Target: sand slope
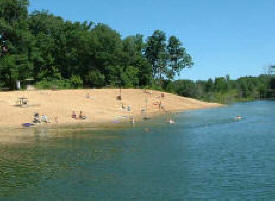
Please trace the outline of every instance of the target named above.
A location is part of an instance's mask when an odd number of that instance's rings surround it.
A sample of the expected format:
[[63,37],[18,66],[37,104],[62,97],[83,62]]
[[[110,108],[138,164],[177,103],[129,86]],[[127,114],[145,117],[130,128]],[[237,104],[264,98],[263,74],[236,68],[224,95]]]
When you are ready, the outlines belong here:
[[[146,107],[146,98],[147,96],[148,115],[156,114],[161,112],[157,103],[161,101],[163,106],[166,111],[182,111],[190,109],[196,109],[221,106],[219,104],[202,102],[194,99],[181,97],[168,93],[164,93],[164,98],[160,98],[161,92],[157,91],[149,91],[153,93],[147,93],[143,90],[135,89],[122,89],[122,101],[115,100],[119,93],[119,89],[86,89],[84,90],[60,90],[56,91],[48,90],[24,91],[0,92],[0,128],[10,127],[12,128],[21,127],[21,123],[32,122],[34,113],[37,112],[41,115],[44,114],[48,116],[52,121],[51,125],[55,124],[55,117],[58,117],[58,124],[70,124],[82,122],[93,122],[97,123],[102,122],[110,122],[121,119],[126,119],[129,115],[133,115],[136,118],[143,116],[142,112],[140,111]],[[73,109],[78,115],[80,110],[82,110],[88,118],[85,120],[78,120],[71,118]],[[28,98],[29,102],[25,107],[16,106],[16,102],[19,97],[23,97]],[[131,112],[121,108],[122,102],[126,107],[130,105]],[[87,98],[88,93],[90,97]]]

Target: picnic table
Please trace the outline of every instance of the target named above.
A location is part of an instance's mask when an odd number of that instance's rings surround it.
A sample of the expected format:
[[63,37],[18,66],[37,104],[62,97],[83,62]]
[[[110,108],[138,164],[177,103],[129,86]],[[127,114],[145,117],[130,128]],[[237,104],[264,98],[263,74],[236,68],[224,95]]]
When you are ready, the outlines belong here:
[[23,97],[19,97],[17,103],[18,101],[18,103],[20,106],[28,104],[28,98]]

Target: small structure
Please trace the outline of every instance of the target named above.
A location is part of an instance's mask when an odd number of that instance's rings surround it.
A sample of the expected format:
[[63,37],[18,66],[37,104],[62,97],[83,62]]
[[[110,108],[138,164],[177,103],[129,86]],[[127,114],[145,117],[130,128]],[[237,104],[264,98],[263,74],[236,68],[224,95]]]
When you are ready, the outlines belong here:
[[23,106],[28,104],[28,98],[23,97],[19,97],[17,100],[16,104],[19,106]]
[[20,80],[16,80],[16,89],[19,90],[21,89],[21,85]]
[[29,90],[34,90],[35,89],[34,84],[34,79],[32,78],[27,78],[29,79],[25,79],[24,81],[26,85],[26,89]]

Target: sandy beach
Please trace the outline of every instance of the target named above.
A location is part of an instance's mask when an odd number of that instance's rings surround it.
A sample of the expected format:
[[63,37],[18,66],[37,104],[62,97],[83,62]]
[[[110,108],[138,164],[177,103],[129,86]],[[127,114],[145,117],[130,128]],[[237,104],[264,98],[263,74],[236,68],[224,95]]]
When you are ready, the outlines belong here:
[[[106,123],[119,122],[128,120],[129,116],[134,116],[136,120],[140,119],[146,115],[146,101],[147,103],[147,115],[149,116],[163,114],[167,111],[182,111],[186,110],[207,108],[220,106],[220,104],[212,103],[208,103],[189,98],[181,97],[170,93],[148,90],[147,93],[143,90],[139,89],[122,89],[121,96],[123,100],[117,100],[117,97],[120,93],[119,89],[83,89],[79,90],[45,90],[23,91],[0,92],[0,128],[21,128],[23,123],[33,122],[34,113],[47,116],[51,123],[42,123],[36,126],[55,126],[69,124],[92,123]],[[72,118],[72,111],[76,111],[77,117],[82,110],[87,119],[83,120]],[[20,98],[27,98],[28,103],[20,106],[18,100]],[[163,93],[164,97],[160,96]]]

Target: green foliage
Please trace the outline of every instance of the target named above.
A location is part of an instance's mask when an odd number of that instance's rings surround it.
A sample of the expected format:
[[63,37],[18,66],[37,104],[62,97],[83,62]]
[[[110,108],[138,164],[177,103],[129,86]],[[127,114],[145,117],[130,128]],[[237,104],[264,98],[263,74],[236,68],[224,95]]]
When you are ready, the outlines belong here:
[[153,78],[163,79],[162,78],[166,71],[166,35],[163,31],[157,30],[155,31],[154,31],[153,35],[148,37],[146,46],[145,51],[145,55],[149,63],[151,64],[152,68]]
[[97,70],[93,71],[91,71],[85,76],[85,80],[86,84],[92,87],[103,87],[105,82],[105,78],[104,74],[103,74]]
[[108,85],[126,87],[143,87],[153,85],[153,87],[165,85],[167,79],[173,79],[176,73],[178,75],[183,68],[192,66],[192,61],[191,56],[186,53],[181,43],[175,36],[171,36],[167,43],[166,35],[163,31],[157,30],[145,41],[142,35],[138,34],[121,39],[120,35],[117,31],[102,23],[96,24],[92,22],[76,22],[66,21],[62,18],[53,15],[44,10],[28,13],[29,0],[2,0],[0,3],[0,17],[1,43],[7,45],[8,52],[0,52],[0,82],[12,89],[14,88],[16,79],[22,80],[32,77],[40,88],[51,88],[51,81],[62,88],[72,87],[77,88],[84,86],[101,87]]
[[195,90],[195,83],[191,80],[183,80],[185,81],[178,80],[173,83],[174,85],[173,90],[179,95],[187,97],[196,97]]
[[40,89],[69,89],[74,88],[73,84],[72,84],[71,80],[62,80],[54,79],[46,80],[48,79],[44,79],[40,81],[35,84],[35,88]]
[[164,89],[160,86],[158,81],[154,80],[153,79],[152,85],[149,87],[147,87],[153,90],[163,91]]
[[61,74],[57,68],[53,66],[50,66],[50,67],[43,69],[41,69],[41,71],[37,73],[37,77],[36,75],[37,80],[41,80],[47,78],[49,81],[49,79],[54,80],[58,80],[62,79]]
[[271,80],[269,76],[262,75],[258,77],[243,77],[236,80],[230,80],[229,74],[225,77],[219,77],[214,80],[210,79],[206,81],[201,80],[196,82],[189,80],[177,80],[172,82],[167,85],[166,90],[176,93],[179,95],[189,97],[200,99],[210,102],[231,103],[237,101],[246,101],[253,100],[259,98],[269,98],[268,90],[270,87]]
[[0,72],[2,80],[10,89],[14,89],[16,79],[24,79],[32,75],[32,69],[33,65],[30,61],[30,51],[33,38],[28,29],[28,25],[27,21],[28,15],[28,9],[27,11],[28,1],[26,0],[6,0],[4,1],[0,1],[0,19],[1,41],[1,45],[4,43],[7,50],[5,53],[1,52]]
[[184,47],[182,47],[182,44],[179,39],[178,40],[175,36],[171,36],[168,41],[168,44],[166,48],[167,50],[167,64],[168,62],[167,76],[169,79],[173,79],[175,75],[175,74],[179,75],[183,68],[187,67],[191,67],[193,64],[192,59],[190,55],[186,53],[186,51]]
[[137,86],[139,85],[139,81],[138,76],[139,71],[136,67],[130,66],[126,67],[126,68],[123,72],[122,71],[120,76],[122,83],[122,85],[126,87],[132,87]]
[[79,75],[72,75],[72,77],[70,79],[71,86],[76,89],[78,88],[82,88],[83,86],[83,81],[80,77]]
[[182,70],[186,67],[191,67],[193,64],[191,56],[187,54],[185,49],[182,45],[182,42],[174,36],[171,36],[166,43],[166,35],[163,31],[157,30],[153,34],[153,35],[148,37],[145,50],[145,55],[149,63],[151,64],[153,77],[158,79],[159,83],[163,84],[163,80],[168,79],[172,80],[176,74],[179,75]]

